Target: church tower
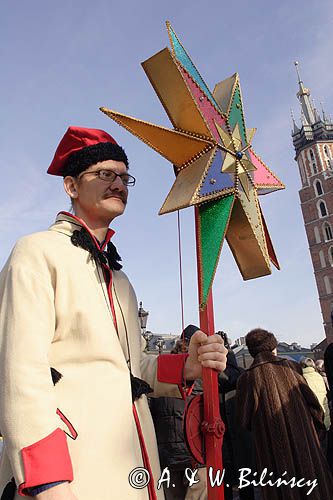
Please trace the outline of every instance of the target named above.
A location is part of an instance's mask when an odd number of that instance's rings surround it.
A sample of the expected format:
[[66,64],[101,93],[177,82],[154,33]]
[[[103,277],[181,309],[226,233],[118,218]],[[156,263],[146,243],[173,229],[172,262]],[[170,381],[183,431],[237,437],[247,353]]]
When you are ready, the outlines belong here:
[[302,186],[299,192],[302,212],[317,286],[325,333],[328,343],[333,342],[333,122],[322,109],[320,115],[310,97],[310,90],[305,87],[301,78],[297,62],[295,62],[298,79],[299,90],[297,96],[301,106],[301,122],[299,127],[292,115],[293,125],[292,138],[296,153],[295,159],[298,165]]

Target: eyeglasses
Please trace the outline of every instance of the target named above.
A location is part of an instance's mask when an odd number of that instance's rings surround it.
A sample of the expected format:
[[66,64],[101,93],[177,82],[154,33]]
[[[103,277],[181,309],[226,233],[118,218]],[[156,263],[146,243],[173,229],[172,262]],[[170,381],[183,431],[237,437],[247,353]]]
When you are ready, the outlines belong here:
[[111,183],[113,183],[117,177],[121,177],[120,178],[122,182],[125,186],[134,186],[136,181],[136,179],[132,176],[126,172],[121,174],[119,174],[111,170],[105,169],[99,169],[101,170],[83,172],[78,178],[82,177],[87,174],[92,174],[98,177],[102,180]]

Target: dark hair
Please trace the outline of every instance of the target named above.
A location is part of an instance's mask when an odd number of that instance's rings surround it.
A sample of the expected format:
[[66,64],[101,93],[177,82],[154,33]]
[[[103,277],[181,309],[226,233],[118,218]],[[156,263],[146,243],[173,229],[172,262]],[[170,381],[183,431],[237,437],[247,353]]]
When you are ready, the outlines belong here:
[[114,144],[110,142],[104,142],[89,146],[84,148],[70,155],[63,169],[62,173],[63,177],[70,176],[76,177],[90,166],[102,161],[105,161],[110,159],[124,162],[127,168],[129,164],[127,156],[122,147],[117,144]]
[[176,340],[174,345],[170,352],[170,354],[177,354],[181,353],[188,352],[189,339],[188,341],[181,338]]
[[217,331],[216,334],[221,336],[222,340],[223,338],[224,345],[228,350],[230,347],[230,339],[228,337],[227,333],[222,331]]

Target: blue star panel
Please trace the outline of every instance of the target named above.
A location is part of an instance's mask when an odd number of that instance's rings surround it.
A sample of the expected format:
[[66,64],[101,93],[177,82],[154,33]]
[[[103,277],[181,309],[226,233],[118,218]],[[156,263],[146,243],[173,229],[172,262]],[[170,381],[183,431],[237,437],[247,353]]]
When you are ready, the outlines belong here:
[[225,152],[218,150],[212,163],[208,171],[204,182],[200,189],[199,196],[206,196],[212,193],[224,190],[224,189],[233,188],[234,186],[234,180],[232,174],[224,173],[221,172],[223,161],[225,156]]

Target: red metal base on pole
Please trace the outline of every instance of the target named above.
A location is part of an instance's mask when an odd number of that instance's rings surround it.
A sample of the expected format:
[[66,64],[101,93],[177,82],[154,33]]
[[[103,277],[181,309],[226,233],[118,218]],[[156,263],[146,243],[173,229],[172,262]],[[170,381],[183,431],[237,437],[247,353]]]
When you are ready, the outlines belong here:
[[[204,397],[204,420],[202,427],[205,437],[205,448],[207,475],[207,484],[208,500],[224,500],[224,486],[213,486],[213,481],[218,477],[223,477],[222,450],[224,427],[223,421],[221,419],[219,407],[219,399],[217,373],[214,369],[203,368],[203,376],[202,374]],[[200,329],[208,335],[212,335],[215,333],[212,291],[210,291],[207,302],[206,307],[201,311],[199,302]],[[201,285],[199,277],[200,262],[199,259],[199,209],[195,206],[196,239],[199,294]]]

